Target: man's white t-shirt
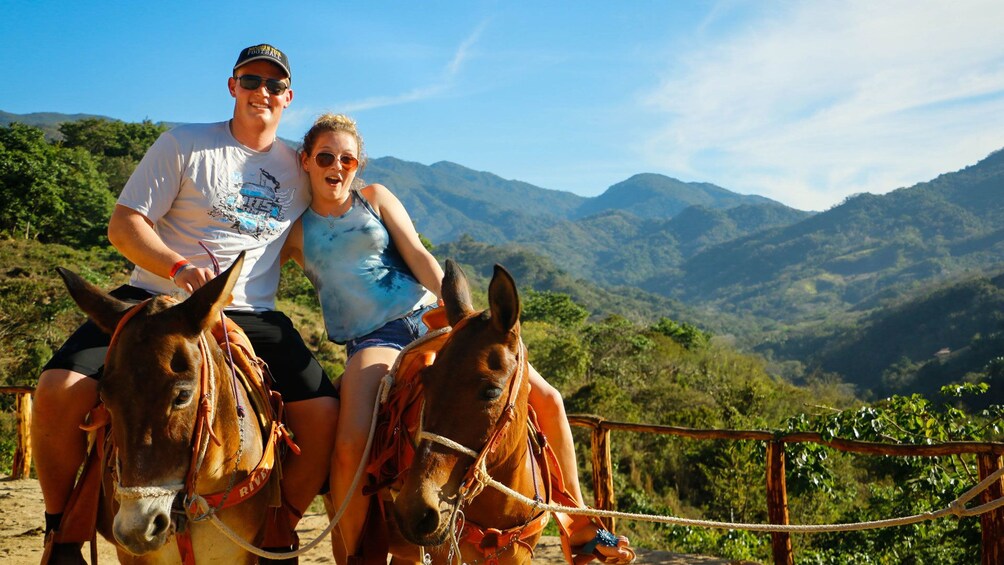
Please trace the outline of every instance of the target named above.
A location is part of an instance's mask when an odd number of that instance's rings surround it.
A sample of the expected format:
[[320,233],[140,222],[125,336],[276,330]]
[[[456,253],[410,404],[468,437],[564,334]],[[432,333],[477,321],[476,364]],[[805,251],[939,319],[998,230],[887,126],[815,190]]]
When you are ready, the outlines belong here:
[[[231,265],[242,250],[247,252],[242,274],[234,288],[231,309],[261,311],[275,309],[275,297],[280,275],[279,255],[289,227],[310,204],[309,180],[299,164],[295,151],[277,139],[267,152],[252,151],[236,140],[230,131],[228,122],[179,126],[161,135],[141,161],[122,191],[117,203],[139,212],[148,218],[164,243],[196,266],[213,269],[212,260],[200,242],[208,248],[219,262],[221,271]],[[178,290],[173,282],[136,266],[129,284],[160,294],[170,294]]]

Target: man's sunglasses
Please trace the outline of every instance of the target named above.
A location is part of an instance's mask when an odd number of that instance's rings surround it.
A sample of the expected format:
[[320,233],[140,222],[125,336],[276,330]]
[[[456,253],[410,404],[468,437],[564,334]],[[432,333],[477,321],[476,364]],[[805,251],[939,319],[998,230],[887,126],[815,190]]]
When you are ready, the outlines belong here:
[[332,166],[336,160],[340,163],[342,168],[348,172],[354,171],[359,166],[359,160],[355,157],[349,154],[344,154],[337,156],[328,152],[320,152],[314,155],[314,160],[317,165],[322,168],[327,168]]
[[238,77],[235,77],[238,81],[241,87],[247,90],[259,90],[263,81],[268,92],[273,95],[279,95],[285,92],[290,86],[277,79],[267,79],[256,75],[246,74]]

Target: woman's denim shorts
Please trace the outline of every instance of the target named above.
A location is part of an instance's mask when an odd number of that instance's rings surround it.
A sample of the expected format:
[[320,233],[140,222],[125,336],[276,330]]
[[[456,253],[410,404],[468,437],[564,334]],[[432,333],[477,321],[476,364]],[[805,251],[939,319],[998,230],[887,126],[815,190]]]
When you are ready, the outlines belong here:
[[352,357],[357,352],[368,347],[386,347],[401,350],[413,341],[426,334],[428,329],[422,320],[424,314],[436,307],[436,303],[415,310],[405,316],[391,321],[370,333],[346,342],[346,351],[347,359]]

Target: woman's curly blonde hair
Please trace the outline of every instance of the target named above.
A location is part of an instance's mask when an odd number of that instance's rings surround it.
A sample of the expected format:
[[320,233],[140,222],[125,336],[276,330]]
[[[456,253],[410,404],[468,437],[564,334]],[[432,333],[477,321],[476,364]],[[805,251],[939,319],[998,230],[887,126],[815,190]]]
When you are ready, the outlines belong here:
[[358,170],[360,171],[365,167],[366,161],[363,140],[357,129],[356,122],[351,118],[344,114],[325,113],[317,118],[312,126],[304,136],[301,151],[308,155],[312,154],[317,138],[324,132],[344,132],[353,136],[357,142],[359,165]]

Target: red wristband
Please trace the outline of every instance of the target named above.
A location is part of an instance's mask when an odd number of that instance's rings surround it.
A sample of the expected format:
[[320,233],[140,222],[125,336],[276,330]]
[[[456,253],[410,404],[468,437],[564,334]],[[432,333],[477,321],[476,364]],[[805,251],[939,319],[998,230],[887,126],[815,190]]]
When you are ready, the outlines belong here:
[[174,265],[171,269],[169,274],[169,278],[173,280],[176,275],[181,269],[190,264],[187,260],[183,259],[174,264]]

